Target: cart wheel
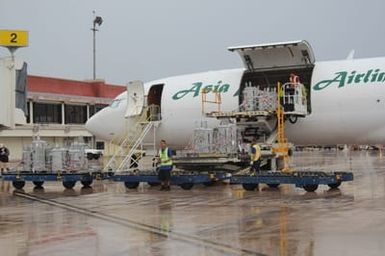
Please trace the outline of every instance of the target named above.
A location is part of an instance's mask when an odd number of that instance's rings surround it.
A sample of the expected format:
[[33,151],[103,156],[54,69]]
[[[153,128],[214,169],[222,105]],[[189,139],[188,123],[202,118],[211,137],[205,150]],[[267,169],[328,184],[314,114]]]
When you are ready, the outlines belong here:
[[266,184],[271,188],[278,188],[280,184]]
[[13,181],[12,184],[14,187],[14,188],[18,189],[22,189],[25,185],[25,181]]
[[124,182],[124,183],[126,187],[126,188],[130,189],[134,189],[138,187],[139,186],[139,182]]
[[332,189],[335,189],[339,187],[341,185],[341,181],[338,181],[338,182],[330,184],[327,185]]
[[159,186],[161,184],[158,182],[147,182],[149,186],[150,184],[151,187],[155,186]]
[[191,183],[184,183],[180,185],[181,188],[185,190],[190,190],[193,186],[195,184]]
[[81,183],[83,186],[84,187],[91,187],[89,186],[93,183],[93,179],[89,179],[87,180],[82,180]]
[[33,181],[33,185],[34,183],[35,187],[40,188],[42,188],[42,186],[44,183],[44,181]]
[[305,190],[308,192],[315,192],[313,191],[317,190],[318,186],[318,184],[312,184],[308,185],[304,185],[303,188]]
[[207,182],[203,182],[203,185],[209,187],[214,185],[214,181],[209,181]]
[[71,189],[75,186],[76,182],[77,181],[63,181],[62,183],[65,188],[67,189]]
[[258,184],[252,184],[245,183],[243,184],[242,185],[242,186],[245,190],[250,191],[254,191],[257,187],[258,189]]

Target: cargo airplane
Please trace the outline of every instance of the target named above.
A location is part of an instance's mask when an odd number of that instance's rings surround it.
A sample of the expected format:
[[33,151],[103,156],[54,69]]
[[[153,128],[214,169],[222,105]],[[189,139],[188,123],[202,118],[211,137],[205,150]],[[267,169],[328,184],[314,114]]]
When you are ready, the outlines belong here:
[[[173,147],[182,148],[188,143],[197,124],[202,120],[201,95],[203,90],[207,92],[206,97],[214,97],[216,92],[221,94],[221,111],[232,111],[238,109],[242,101],[243,90],[248,86],[276,86],[277,82],[285,82],[293,72],[307,88],[308,106],[308,116],[287,122],[286,134],[291,142],[302,145],[309,144],[325,145],[336,144],[385,144],[385,57],[361,59],[353,59],[352,56],[344,60],[316,62],[313,52],[309,43],[305,41],[292,41],[279,43],[234,47],[228,49],[240,55],[244,64],[244,68],[214,71],[171,77],[145,83],[134,83],[127,86],[127,91],[117,96],[110,106],[106,107],[90,118],[86,124],[86,128],[99,139],[110,140],[125,136],[130,127],[135,125],[135,116],[140,115],[145,106],[154,105],[159,106],[160,122],[157,132],[157,137],[166,139]],[[215,104],[209,104],[206,111],[215,110]],[[210,126],[219,122],[215,119],[208,122]]]

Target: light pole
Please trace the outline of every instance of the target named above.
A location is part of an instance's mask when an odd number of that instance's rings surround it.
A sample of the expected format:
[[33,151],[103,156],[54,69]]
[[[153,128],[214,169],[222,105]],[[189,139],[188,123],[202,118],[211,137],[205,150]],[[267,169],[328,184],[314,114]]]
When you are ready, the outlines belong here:
[[96,29],[96,25],[101,26],[101,25],[103,22],[103,20],[101,16],[97,16],[95,15],[95,11],[93,11],[94,17],[93,24],[93,28],[90,29],[93,31],[93,80],[97,79],[96,78],[96,31],[98,31],[98,29]]

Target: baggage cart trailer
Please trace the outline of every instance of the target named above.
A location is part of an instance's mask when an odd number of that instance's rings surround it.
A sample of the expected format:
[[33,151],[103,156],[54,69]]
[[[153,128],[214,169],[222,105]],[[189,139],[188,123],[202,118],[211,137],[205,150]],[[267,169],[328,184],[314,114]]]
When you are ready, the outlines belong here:
[[349,172],[336,172],[304,171],[283,172],[277,171],[272,172],[266,171],[268,172],[263,172],[253,175],[235,175],[231,177],[230,182],[232,184],[241,184],[245,190],[251,191],[257,189],[259,184],[264,183],[271,187],[277,187],[281,184],[293,184],[297,187],[301,187],[308,192],[313,192],[317,189],[319,185],[327,185],[333,189],[338,188],[342,182],[349,181],[353,181],[353,173]]

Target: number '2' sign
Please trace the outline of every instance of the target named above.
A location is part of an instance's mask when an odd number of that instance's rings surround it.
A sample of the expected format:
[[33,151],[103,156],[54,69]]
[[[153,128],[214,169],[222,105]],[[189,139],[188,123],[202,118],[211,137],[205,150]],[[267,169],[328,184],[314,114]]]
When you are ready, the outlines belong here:
[[0,30],[0,46],[13,47],[24,47],[28,46],[28,31],[16,30]]

